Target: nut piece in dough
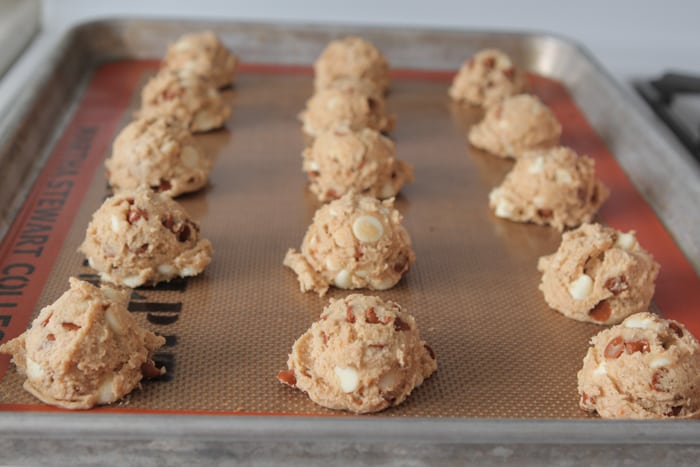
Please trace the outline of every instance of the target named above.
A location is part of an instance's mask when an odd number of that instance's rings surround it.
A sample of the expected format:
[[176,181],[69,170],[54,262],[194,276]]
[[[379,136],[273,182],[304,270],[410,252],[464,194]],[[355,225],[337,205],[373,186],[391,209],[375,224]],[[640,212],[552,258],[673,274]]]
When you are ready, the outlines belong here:
[[107,199],[94,214],[86,232],[86,237],[79,250],[86,256],[91,267],[97,270],[102,280],[133,288],[170,280],[176,277],[194,276],[200,274],[211,261],[212,247],[208,239],[200,239],[199,227],[178,203],[149,189],[141,188],[136,190],[126,190]]
[[375,130],[364,128],[358,131],[337,129],[322,133],[303,153],[303,170],[308,174],[311,190],[322,203],[335,199],[350,191],[383,199],[395,196],[405,183],[413,180],[412,165],[395,158],[395,147],[393,142]]
[[433,350],[420,338],[415,319],[397,304],[391,301],[384,301],[377,297],[354,294],[340,300],[331,300],[318,321],[294,343],[288,362],[288,370],[279,373],[278,380],[306,392],[314,402],[326,408],[362,413],[376,412],[402,403],[410,393],[438,368]]
[[297,275],[302,293],[311,290],[323,296],[331,285],[344,289],[368,288],[374,290],[385,290],[394,286],[408,270],[415,258],[408,233],[401,223],[402,216],[393,206],[393,199],[380,201],[375,198],[348,193],[341,198],[323,206],[317,210],[304,238],[300,252],[290,248],[285,257],[284,265],[290,267]]
[[194,133],[207,131],[223,127],[225,123],[231,114],[231,109],[211,81],[201,76],[184,74],[173,70],[163,69],[144,86],[141,96],[141,109],[136,117],[145,118],[157,116],[174,119]]
[[472,127],[469,133],[469,140],[474,146],[499,156],[517,158],[525,151],[533,149],[541,149],[553,147],[558,145],[562,129],[560,124],[549,108],[536,97],[528,94],[521,94],[507,98],[488,109],[482,121]]
[[609,195],[608,189],[595,178],[594,160],[588,156],[576,154],[573,150],[563,147],[525,152],[518,160],[502,184],[489,194],[489,204],[497,216],[519,222],[531,222],[541,225],[549,225],[562,231],[565,227],[575,227],[592,220],[599,208]]
[[185,74],[192,74],[209,79],[215,87],[220,88],[231,85],[234,81],[237,66],[238,58],[227,49],[216,35],[210,31],[206,31],[199,33],[194,33],[183,35],[174,44],[170,45],[161,67]]
[[389,66],[387,60],[377,48],[369,42],[361,38],[352,36],[333,41],[329,43],[314,64],[315,78],[315,86],[316,92],[330,87],[339,80],[369,81],[375,85],[383,95],[390,87]]
[[303,131],[309,136],[315,138],[324,132],[338,128],[345,130],[352,130],[356,131],[366,127],[385,133],[391,131],[395,124],[395,117],[387,115],[385,100],[373,84],[366,82],[345,80],[334,82],[332,87],[326,88],[318,91],[307,101],[305,110],[300,113],[299,117],[303,125]]
[[578,391],[580,395],[580,406],[585,410],[598,413],[602,418],[627,418],[638,419],[671,418],[700,418],[700,344],[681,323],[671,320],[666,320],[646,311],[628,317],[620,324],[602,331],[591,339],[591,345],[583,361],[583,366],[578,375]]
[[109,404],[120,399],[137,387],[143,377],[154,377],[164,373],[164,369],[158,370],[151,359],[153,352],[165,343],[165,339],[139,326],[126,308],[130,293],[126,290],[117,290],[107,286],[100,288],[71,277],[70,288],[56,302],[43,308],[28,330],[0,347],[0,352],[12,355],[16,367],[27,376],[24,385],[25,389],[44,403],[70,409],[88,409],[100,404]]
[[519,94],[525,90],[526,84],[524,73],[514,65],[509,56],[499,50],[493,49],[488,49],[479,52],[469,60],[465,62],[454,79],[449,91],[450,97],[457,101],[465,101],[469,103],[487,108],[510,96]]
[[650,254],[640,246],[633,232],[623,233],[599,224],[584,224],[576,230],[565,232],[558,250],[553,254],[539,258],[538,268],[543,274],[539,288],[550,307],[575,320],[603,324],[615,324],[632,314],[647,310],[655,289],[655,281],[660,267]]
[[139,187],[148,187],[165,195],[175,197],[181,194],[196,191],[207,184],[211,163],[208,157],[201,153],[190,132],[176,121],[160,117],[153,117],[146,119],[137,119],[126,126],[114,141],[112,156],[105,161],[110,185],[117,192],[124,189],[133,189]]

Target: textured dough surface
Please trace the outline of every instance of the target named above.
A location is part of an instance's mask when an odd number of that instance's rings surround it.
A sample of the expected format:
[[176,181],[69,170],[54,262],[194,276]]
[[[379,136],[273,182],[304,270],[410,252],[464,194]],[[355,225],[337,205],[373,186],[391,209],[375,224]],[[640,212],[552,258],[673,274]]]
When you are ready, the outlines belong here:
[[558,145],[562,129],[560,124],[548,107],[535,96],[527,94],[522,94],[506,98],[488,109],[483,119],[471,128],[469,134],[469,140],[474,146],[499,156],[517,158],[525,151],[533,149],[541,149],[553,147]]
[[632,232],[624,233],[596,224],[585,224],[575,230],[564,233],[558,250],[553,254],[539,258],[538,269],[543,273],[539,288],[550,307],[573,319],[601,324],[615,324],[632,314],[647,310],[655,289],[655,281],[660,267],[648,252],[642,248]]
[[109,182],[115,192],[142,187],[148,187],[168,196],[175,197],[181,194],[196,191],[207,184],[211,163],[208,157],[202,154],[190,132],[174,120],[161,117],[154,117],[146,119],[138,119],[133,121],[123,129],[114,141],[112,156],[105,161]]
[[238,58],[227,49],[216,35],[211,30],[198,33],[185,34],[169,47],[162,65],[164,69],[174,70],[183,74],[191,74],[209,79],[215,87],[219,88],[231,85],[234,81],[238,62]]
[[132,288],[170,280],[176,277],[194,276],[200,274],[211,261],[212,247],[209,241],[200,237],[198,224],[192,220],[180,205],[171,199],[147,189],[139,189],[122,192],[107,199],[94,214],[86,232],[86,237],[79,250],[86,256],[91,267],[98,271],[102,280]]
[[305,110],[300,113],[299,117],[302,122],[304,133],[314,138],[327,131],[336,129],[356,131],[366,127],[382,132],[388,132],[392,130],[395,124],[395,117],[387,114],[385,99],[377,90],[375,86],[367,82],[345,80],[333,82],[333,86],[319,90],[307,101]]
[[526,82],[523,72],[515,66],[509,56],[499,50],[493,49],[487,49],[479,52],[464,63],[455,77],[449,91],[450,97],[457,101],[463,101],[487,108],[510,96],[517,95],[525,90]]
[[390,87],[389,65],[382,53],[371,43],[359,37],[351,36],[330,42],[323,51],[314,64],[315,78],[315,87],[316,91],[331,87],[336,81],[343,80],[368,81],[378,88],[384,94]]
[[306,392],[314,402],[327,408],[362,413],[376,412],[402,403],[410,393],[437,369],[437,363],[432,349],[420,339],[415,319],[397,304],[391,301],[383,301],[377,297],[354,294],[340,300],[332,300],[309,330],[295,342],[287,363],[289,370],[279,373],[278,378],[283,382]]
[[317,210],[302,243],[301,252],[291,248],[285,256],[284,265],[290,267],[297,275],[302,293],[311,290],[323,296],[331,285],[344,289],[368,288],[374,290],[385,290],[394,286],[408,270],[415,258],[408,233],[401,223],[402,216],[393,206],[393,199],[382,201],[369,197],[348,194],[323,206]]
[[311,190],[322,203],[338,198],[351,191],[382,199],[394,197],[405,183],[413,180],[413,171],[410,165],[395,158],[395,146],[393,142],[375,130],[365,128],[358,131],[336,129],[321,134],[303,153],[303,169],[309,177]]
[[44,308],[27,331],[0,347],[0,352],[10,354],[19,371],[28,376],[23,387],[44,403],[70,409],[88,409],[99,404],[107,404],[117,401],[137,387],[144,376],[151,377],[158,375],[162,372],[155,368],[151,359],[153,352],[165,343],[165,339],[139,327],[127,309],[130,292],[126,290],[118,290],[105,286],[100,288],[71,277],[70,288],[56,302]]
[[583,361],[583,366],[578,375],[578,390],[581,397],[580,405],[584,410],[597,412],[601,417],[646,419],[651,418],[700,418],[700,347],[697,341],[682,324],[672,320],[666,320],[647,312],[643,312],[630,316],[618,325],[602,331],[591,339],[591,345]]
[[207,131],[223,127],[225,123],[231,114],[230,106],[226,103],[214,84],[209,79],[195,75],[183,73],[167,69],[163,69],[144,86],[141,96],[141,108],[136,117],[147,118],[157,116],[174,119],[194,133]]
[[549,225],[560,230],[569,227],[575,227],[592,220],[598,210],[609,194],[608,189],[595,178],[595,161],[586,155],[579,155],[569,148],[558,147],[550,149],[530,151],[525,153],[517,159],[515,165],[502,184],[489,194],[489,205],[497,216],[519,222],[531,222],[541,225]]

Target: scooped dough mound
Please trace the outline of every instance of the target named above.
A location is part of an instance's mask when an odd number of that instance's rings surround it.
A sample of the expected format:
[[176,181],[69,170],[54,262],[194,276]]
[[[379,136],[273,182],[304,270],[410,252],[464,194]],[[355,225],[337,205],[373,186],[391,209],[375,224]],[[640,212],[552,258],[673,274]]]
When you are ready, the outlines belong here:
[[222,128],[231,114],[230,106],[226,103],[214,84],[209,80],[200,76],[163,69],[144,86],[141,96],[141,109],[137,116],[141,118],[147,118],[157,116],[174,119],[194,133]]
[[661,418],[700,418],[700,347],[697,341],[682,324],[672,320],[667,320],[647,312],[631,315],[619,325],[602,331],[591,339],[591,345],[583,361],[583,367],[578,374],[578,390],[581,397],[580,405],[584,410],[596,412],[603,418],[631,418],[638,419]]
[[660,267],[648,252],[641,247],[633,232],[623,233],[599,224],[584,224],[576,230],[565,232],[558,250],[553,254],[539,258],[538,269],[543,273],[540,289],[550,307],[573,319],[601,324],[615,324],[632,314],[647,310],[655,289],[655,281]]
[[592,220],[599,208],[609,195],[608,189],[595,178],[594,160],[588,156],[576,154],[573,150],[563,147],[525,152],[516,162],[513,168],[501,185],[493,190],[489,196],[489,204],[497,216],[519,222],[531,222],[542,225],[549,225],[560,230],[569,227],[575,227]]
[[368,288],[374,290],[385,290],[394,286],[408,270],[415,258],[408,233],[401,224],[401,215],[393,206],[393,199],[382,201],[349,193],[341,198],[323,206],[317,210],[304,238],[300,252],[290,248],[285,257],[284,265],[290,267],[297,275],[302,293],[313,289],[322,296],[331,285],[344,289]]
[[100,288],[71,277],[70,288],[57,301],[43,309],[27,331],[0,347],[0,352],[12,355],[15,365],[27,378],[24,384],[25,389],[44,403],[70,409],[88,409],[100,404],[108,404],[119,400],[138,386],[142,378],[158,376],[165,371],[156,369],[151,359],[153,352],[165,343],[165,339],[139,326],[126,308],[130,293],[126,290],[118,290],[105,286]]
[[505,98],[521,93],[525,90],[526,84],[524,73],[514,65],[510,57],[500,50],[488,49],[479,52],[469,60],[465,62],[454,79],[449,91],[450,97],[457,101],[465,101],[469,103],[487,108],[501,101]]
[[382,132],[388,132],[393,129],[395,122],[395,117],[387,114],[386,106],[384,97],[378,93],[375,86],[366,82],[345,80],[334,83],[332,87],[322,89],[316,92],[306,103],[306,108],[299,116],[303,126],[303,131],[311,137],[316,137],[327,131],[336,129],[356,131],[366,127]]
[[482,121],[472,127],[469,133],[469,140],[474,146],[499,156],[517,158],[526,150],[551,148],[558,145],[562,129],[560,124],[549,108],[536,97],[528,94],[521,94],[516,96],[509,97],[489,108]]
[[321,134],[303,154],[303,168],[310,180],[310,188],[320,201],[325,202],[336,199],[350,191],[383,199],[395,196],[406,182],[412,181],[413,175],[412,166],[395,158],[395,147],[393,142],[376,131],[368,128],[357,131],[335,129]]
[[390,87],[389,66],[387,60],[377,48],[369,42],[361,38],[352,36],[330,42],[314,64],[315,78],[315,86],[316,92],[329,87],[339,80],[345,80],[368,81],[372,83],[384,94]]
[[228,50],[216,35],[211,30],[198,33],[185,34],[169,47],[163,62],[163,68],[177,71],[184,74],[191,74],[209,79],[215,87],[221,88],[231,85],[234,81],[238,62],[238,58]]
[[176,121],[161,117],[134,120],[124,128],[114,142],[112,157],[105,162],[110,184],[115,192],[140,187],[148,187],[165,195],[173,197],[198,190],[207,184],[211,163],[208,157],[201,153],[190,132]]
[[170,280],[176,277],[194,276],[200,274],[211,261],[212,247],[209,241],[200,237],[198,224],[192,220],[178,203],[149,189],[124,191],[106,200],[94,214],[86,232],[86,237],[79,250],[86,256],[91,267],[98,271],[102,280],[132,288]]
[[415,319],[394,302],[384,301],[377,297],[354,294],[340,300],[332,300],[322,313],[320,319],[294,343],[288,362],[288,370],[279,373],[278,380],[306,392],[315,403],[327,408],[362,413],[376,412],[403,402],[409,394],[438,368],[433,350],[420,338]]

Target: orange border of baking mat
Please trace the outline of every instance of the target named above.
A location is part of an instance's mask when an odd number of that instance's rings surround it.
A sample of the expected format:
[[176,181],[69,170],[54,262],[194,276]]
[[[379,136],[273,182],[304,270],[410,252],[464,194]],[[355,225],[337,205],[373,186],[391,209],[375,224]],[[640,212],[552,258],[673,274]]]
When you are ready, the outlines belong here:
[[[80,188],[91,180],[100,164],[144,72],[156,69],[158,61],[147,60],[106,64],[97,69],[69,125],[41,171],[19,213],[0,246],[0,340],[5,341],[18,335],[26,329],[46,280],[84,195]],[[556,80],[530,75],[531,90],[551,108],[564,127],[562,143],[596,159],[596,174],[611,188],[612,194],[601,210],[600,215],[608,225],[621,230],[635,230],[642,245],[652,253],[661,266],[654,299],[665,316],[683,322],[694,335],[700,335],[700,321],[694,312],[700,309],[700,279],[671,236],[639,193],[588,122],[564,86]],[[135,409],[120,407],[102,407],[92,410],[100,412],[180,414],[257,415],[289,415],[282,413],[223,412]],[[289,65],[248,64],[241,67],[241,72],[312,74],[311,67]],[[397,79],[423,79],[449,82],[453,75],[451,71],[395,70],[392,74]],[[43,405],[0,404],[0,409],[7,411],[38,412],[62,412],[66,410]],[[0,378],[6,373],[10,357],[2,355],[0,359]],[[33,223],[33,219],[43,220],[43,224]]]

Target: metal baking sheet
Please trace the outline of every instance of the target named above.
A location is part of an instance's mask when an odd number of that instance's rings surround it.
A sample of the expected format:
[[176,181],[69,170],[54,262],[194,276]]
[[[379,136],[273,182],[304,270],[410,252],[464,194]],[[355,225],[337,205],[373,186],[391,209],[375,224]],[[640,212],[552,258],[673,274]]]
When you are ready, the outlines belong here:
[[[68,39],[35,89],[46,101],[29,100],[6,128],[1,147],[21,150],[0,152],[3,173],[17,172],[21,196],[4,195],[6,234],[1,247],[4,341],[23,331],[31,316],[62,293],[71,274],[96,279],[75,252],[91,214],[107,193],[101,165],[117,132],[131,119],[141,85],[154,72],[168,42],[191,30],[214,29],[246,62],[231,95],[235,113],[226,130],[197,137],[216,162],[210,184],[205,191],[180,199],[215,245],[214,262],[202,277],[133,292],[131,308],[146,326],[170,338],[157,357],[170,371],[165,380],[147,383],[117,406],[92,410],[86,418],[58,411],[68,431],[99,423],[104,413],[167,428],[169,415],[207,421],[210,414],[220,414],[242,430],[260,424],[294,425],[309,416],[306,432],[360,430],[381,419],[407,419],[429,423],[453,419],[434,432],[465,430],[477,421],[494,420],[493,430],[507,432],[515,419],[535,420],[546,430],[604,425],[578,409],[575,378],[590,337],[601,328],[571,321],[548,309],[537,288],[536,258],[555,250],[560,234],[547,228],[516,224],[494,218],[486,206],[487,192],[499,182],[512,164],[468,147],[465,131],[481,114],[450,103],[445,91],[461,61],[486,45],[505,49],[530,71],[531,89],[550,105],[564,124],[564,143],[596,158],[599,174],[614,193],[601,212],[602,220],[620,229],[637,229],[640,240],[663,265],[655,299],[662,313],[685,322],[697,335],[698,276],[692,235],[700,222],[696,210],[687,211],[682,221],[673,222],[673,208],[658,209],[666,193],[656,197],[630,182],[644,176],[619,167],[620,154],[628,150],[617,137],[634,127],[634,112],[590,59],[567,42],[539,35],[471,33],[170,22],[115,21],[86,25]],[[376,294],[398,301],[416,316],[423,336],[438,354],[439,370],[401,406],[370,417],[350,417],[315,406],[303,394],[278,384],[274,376],[285,364],[291,345],[318,315],[327,300],[299,292],[294,275],[280,264],[287,247],[298,246],[317,204],[306,190],[300,155],[304,142],[296,116],[313,90],[309,64],[331,38],[352,32],[368,37],[387,53],[396,75],[389,103],[399,122],[393,133],[399,157],[413,163],[417,181],[404,189],[397,202],[415,246],[418,262],[396,289]],[[0,384],[0,428],[18,419],[37,420],[38,412],[58,412],[38,403],[21,390],[21,378],[10,368]],[[615,97],[605,103],[630,118],[595,132],[585,108],[600,100],[604,91]],[[575,79],[563,72],[562,63],[574,66],[580,76]],[[391,425],[397,433],[410,431],[398,420]],[[643,162],[656,141],[650,136]],[[34,158],[22,156],[32,146]],[[692,169],[678,175],[693,178]]]

